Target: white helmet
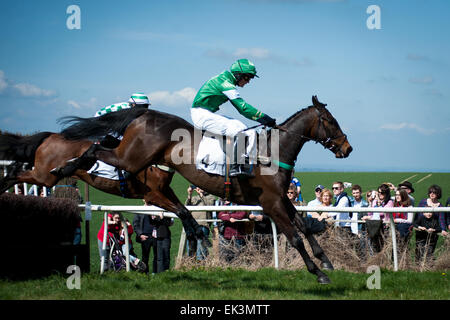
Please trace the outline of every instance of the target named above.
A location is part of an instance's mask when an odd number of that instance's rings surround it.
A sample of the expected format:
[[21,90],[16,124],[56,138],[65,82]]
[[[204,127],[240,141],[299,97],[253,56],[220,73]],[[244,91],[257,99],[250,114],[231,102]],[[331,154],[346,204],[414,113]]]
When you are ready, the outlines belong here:
[[146,95],[142,93],[133,93],[129,100],[127,101],[130,103],[134,103],[138,105],[141,104],[146,104],[150,105],[149,99],[148,99],[147,95]]

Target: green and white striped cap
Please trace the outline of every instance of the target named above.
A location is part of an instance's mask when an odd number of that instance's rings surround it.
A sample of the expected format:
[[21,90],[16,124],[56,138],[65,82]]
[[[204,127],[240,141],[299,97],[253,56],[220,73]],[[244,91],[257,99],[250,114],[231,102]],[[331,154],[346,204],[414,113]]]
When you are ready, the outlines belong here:
[[144,104],[150,104],[149,100],[147,96],[148,95],[146,95],[142,93],[133,93],[129,100],[128,99],[129,103]]

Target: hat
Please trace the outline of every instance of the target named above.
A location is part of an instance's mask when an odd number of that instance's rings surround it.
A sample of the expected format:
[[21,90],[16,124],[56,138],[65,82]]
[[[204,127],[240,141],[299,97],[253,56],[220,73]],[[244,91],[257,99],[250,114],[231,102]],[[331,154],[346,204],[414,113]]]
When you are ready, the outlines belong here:
[[142,93],[133,93],[128,102],[130,103],[143,104],[150,104],[149,100],[147,96],[148,95],[146,95]]
[[405,187],[410,189],[413,194],[414,192],[414,188],[413,188],[411,183],[407,181],[405,181],[401,183],[397,186],[400,188],[401,187]]
[[318,189],[323,190],[324,188],[324,186],[322,185],[317,185],[314,190],[316,191]]

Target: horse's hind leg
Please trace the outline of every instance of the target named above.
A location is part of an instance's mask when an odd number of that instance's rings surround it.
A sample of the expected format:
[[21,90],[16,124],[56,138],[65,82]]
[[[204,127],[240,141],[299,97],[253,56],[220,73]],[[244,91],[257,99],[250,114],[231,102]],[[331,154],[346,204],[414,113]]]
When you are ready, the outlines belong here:
[[326,270],[334,270],[334,268],[332,264],[320,246],[317,240],[312,233],[308,230],[307,230],[303,220],[298,214],[295,214],[294,222],[297,227],[305,236],[309,243],[315,257],[321,261],[321,267]]
[[144,199],[148,203],[150,203],[169,211],[175,213],[180,219],[186,233],[186,237],[190,240],[193,240],[189,243],[196,243],[195,239],[204,239],[204,235],[201,227],[193,217],[189,210],[181,203],[177,197],[174,192],[170,187],[166,187],[163,193],[157,190],[153,190],[145,195]]

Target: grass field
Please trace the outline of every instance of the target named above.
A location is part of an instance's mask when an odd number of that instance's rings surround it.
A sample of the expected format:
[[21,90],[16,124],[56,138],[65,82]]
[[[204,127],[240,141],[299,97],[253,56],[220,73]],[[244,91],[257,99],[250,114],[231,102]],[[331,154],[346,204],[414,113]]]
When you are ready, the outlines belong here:
[[[69,290],[66,285],[67,275],[55,275],[42,279],[23,281],[0,280],[0,299],[449,299],[449,287],[447,271],[417,273],[408,271],[393,272],[382,269],[381,290],[369,290],[366,286],[367,279],[370,275],[363,273],[353,273],[340,270],[328,273],[333,283],[327,286],[320,286],[314,277],[305,270],[291,271],[278,271],[271,268],[266,268],[256,272],[244,270],[226,269],[178,271],[174,270],[152,276],[147,276],[136,273],[109,273],[99,276],[99,258],[96,238],[102,219],[102,213],[94,212],[90,226],[91,270],[90,274],[83,274],[81,280],[81,290]],[[318,183],[330,188],[333,182],[339,180],[361,185],[364,191],[377,188],[382,182],[391,182],[396,185],[406,179],[413,183],[415,190],[416,205],[419,200],[426,197],[426,190],[432,183],[442,186],[444,204],[450,190],[450,173],[383,173],[373,172],[367,173],[345,172],[297,172],[296,175],[302,183],[302,195],[308,201],[314,198],[313,189]],[[90,200],[92,204],[115,205],[142,205],[142,201],[122,198],[106,194],[90,187]],[[181,232],[181,223],[177,219],[172,229],[171,269],[174,265]],[[172,186],[180,200],[184,202],[189,182],[176,173]],[[133,237],[135,251],[140,256],[140,245],[136,245]],[[79,183],[82,194],[84,195],[84,183]],[[128,219],[132,220],[134,214],[124,214]]]

